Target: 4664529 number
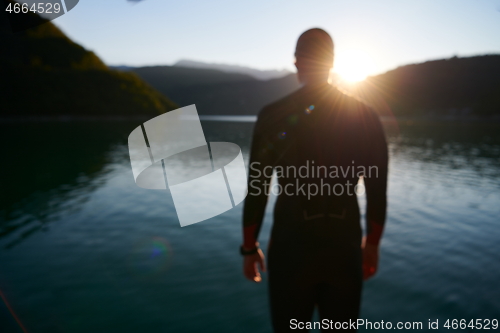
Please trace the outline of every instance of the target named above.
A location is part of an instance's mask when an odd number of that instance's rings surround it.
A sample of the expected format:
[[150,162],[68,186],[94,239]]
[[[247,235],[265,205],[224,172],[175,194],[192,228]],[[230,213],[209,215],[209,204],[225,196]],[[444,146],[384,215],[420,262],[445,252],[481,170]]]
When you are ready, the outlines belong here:
[[21,4],[17,3],[9,3],[6,9],[6,12],[13,13],[26,13],[31,12],[40,14],[44,13],[48,14],[59,13],[61,10],[61,5],[58,3],[53,4],[51,3],[34,3],[30,6],[25,3]]
[[443,326],[448,329],[454,329],[452,330],[463,329],[487,329],[485,330],[491,329],[496,330],[499,326],[499,321],[496,319],[473,319],[469,321],[462,319],[461,320],[455,319],[451,319],[453,320],[448,319]]

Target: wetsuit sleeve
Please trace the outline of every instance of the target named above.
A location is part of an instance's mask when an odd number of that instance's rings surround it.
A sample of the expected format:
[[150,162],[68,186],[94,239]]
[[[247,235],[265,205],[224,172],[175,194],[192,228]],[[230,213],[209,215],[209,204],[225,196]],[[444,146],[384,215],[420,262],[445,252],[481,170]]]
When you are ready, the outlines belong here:
[[260,231],[268,198],[269,188],[272,176],[273,168],[273,157],[272,150],[268,149],[266,123],[261,112],[254,129],[249,165],[248,194],[245,200],[243,212],[243,246],[246,248],[254,248]]
[[374,112],[370,112],[366,142],[368,161],[367,160],[368,168],[365,175],[364,181],[366,188],[367,210],[366,209],[367,237],[366,242],[377,246],[381,239],[384,227],[386,217],[387,201],[387,185],[388,163],[388,149],[383,128],[378,117]]

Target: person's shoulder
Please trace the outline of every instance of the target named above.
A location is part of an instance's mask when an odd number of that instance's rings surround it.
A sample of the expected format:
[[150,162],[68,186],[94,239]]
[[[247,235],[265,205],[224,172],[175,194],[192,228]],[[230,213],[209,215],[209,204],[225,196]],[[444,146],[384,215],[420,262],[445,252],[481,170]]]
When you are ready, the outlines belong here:
[[336,91],[338,102],[335,104],[342,106],[342,107],[348,115],[358,118],[373,119],[375,118],[378,119],[378,113],[370,106],[361,100],[352,95],[336,89]]
[[296,100],[300,93],[302,89],[299,89],[269,104],[265,105],[259,113],[259,117],[261,116],[265,117],[271,114],[281,113],[285,113],[296,106]]
[[302,89],[299,89],[271,103],[264,106],[259,113],[257,119],[257,124],[278,124],[282,120],[286,119],[297,107],[297,98],[300,94]]

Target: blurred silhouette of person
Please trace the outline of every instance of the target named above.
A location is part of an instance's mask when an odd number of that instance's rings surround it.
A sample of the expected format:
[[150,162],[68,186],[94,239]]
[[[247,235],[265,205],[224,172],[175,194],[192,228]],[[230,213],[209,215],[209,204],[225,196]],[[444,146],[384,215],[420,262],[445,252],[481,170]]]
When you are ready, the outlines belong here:
[[[378,117],[374,111],[359,101],[339,91],[328,83],[329,74],[333,65],[334,47],[332,39],[324,30],[315,28],[304,32],[298,39],[295,55],[298,78],[302,85],[300,89],[278,101],[263,108],[258,117],[254,130],[250,159],[248,195],[245,201],[243,217],[243,244],[240,251],[244,258],[244,274],[250,281],[261,282],[260,270],[266,271],[264,255],[257,241],[270,191],[277,195],[267,261],[271,316],[274,332],[283,332],[303,328],[300,323],[311,322],[314,309],[318,309],[320,321],[345,322],[354,321],[358,318],[363,280],[372,277],[377,271],[380,243],[386,215],[386,192],[388,153],[384,132]],[[367,235],[364,239],[360,223],[360,212],[355,191],[361,194],[366,189],[366,225]],[[273,170],[278,183],[271,184]],[[343,328],[355,330],[351,326]],[[360,178],[364,181],[357,185]]]

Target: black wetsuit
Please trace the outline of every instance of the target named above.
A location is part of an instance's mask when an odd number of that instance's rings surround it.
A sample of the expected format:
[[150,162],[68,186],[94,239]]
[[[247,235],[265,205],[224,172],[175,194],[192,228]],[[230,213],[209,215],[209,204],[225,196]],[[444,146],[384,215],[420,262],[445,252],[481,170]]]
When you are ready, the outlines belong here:
[[367,196],[368,240],[378,244],[385,219],[387,170],[387,146],[383,130],[377,115],[365,105],[325,84],[320,86],[306,86],[279,101],[264,108],[260,113],[255,127],[250,160],[249,191],[244,208],[244,234],[246,247],[251,247],[257,239],[266,206],[272,170],[277,172],[279,186],[270,189],[279,194],[274,210],[274,221],[268,255],[269,291],[273,326],[276,332],[290,331],[292,318],[301,323],[311,321],[314,307],[318,307],[320,318],[336,321],[346,321],[358,319],[362,284],[362,264],[360,214],[354,186],[365,169],[364,180]]

